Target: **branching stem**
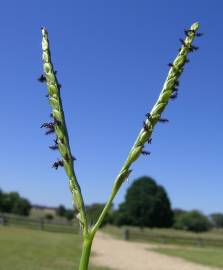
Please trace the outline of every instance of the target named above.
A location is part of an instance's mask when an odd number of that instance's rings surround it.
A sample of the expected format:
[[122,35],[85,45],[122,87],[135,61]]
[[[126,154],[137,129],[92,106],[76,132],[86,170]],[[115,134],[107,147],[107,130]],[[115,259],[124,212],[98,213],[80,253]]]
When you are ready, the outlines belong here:
[[48,89],[48,96],[52,111],[52,116],[54,120],[54,123],[46,123],[41,126],[48,128],[47,134],[54,132],[56,133],[56,145],[50,148],[53,149],[58,149],[63,159],[53,164],[56,169],[60,166],[64,166],[67,175],[69,180],[69,184],[72,195],[73,201],[78,211],[77,217],[82,228],[83,240],[82,253],[80,261],[79,270],[87,270],[91,251],[92,242],[95,235],[111,206],[114,199],[122,184],[129,176],[132,171],[131,166],[139,157],[142,154],[149,154],[148,151],[143,150],[147,142],[151,144],[151,136],[157,123],[160,122],[168,122],[166,118],[161,118],[161,115],[166,107],[170,99],[176,98],[179,84],[179,79],[183,71],[185,64],[189,62],[187,57],[189,53],[198,49],[198,47],[192,45],[194,37],[202,35],[196,32],[199,27],[199,23],[194,23],[189,30],[185,30],[186,37],[184,40],[180,40],[182,44],[178,54],[173,63],[169,63],[170,70],[169,71],[161,92],[155,104],[150,113],[147,113],[147,119],[143,122],[143,126],[132,148],[129,153],[127,158],[120,172],[116,178],[109,198],[97,221],[91,229],[88,229],[88,222],[81,190],[74,171],[73,161],[75,160],[72,155],[69,144],[69,140],[60,94],[60,90],[61,86],[58,82],[51,60],[47,30],[42,27],[42,46],[43,54],[42,54],[44,74],[38,80],[42,82],[46,82]]

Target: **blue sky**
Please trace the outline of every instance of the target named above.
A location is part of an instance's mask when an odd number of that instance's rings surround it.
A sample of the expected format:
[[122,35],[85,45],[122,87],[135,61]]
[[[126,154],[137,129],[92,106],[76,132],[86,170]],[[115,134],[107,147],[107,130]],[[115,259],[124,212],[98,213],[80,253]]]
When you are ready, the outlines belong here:
[[56,1],[5,1],[1,3],[1,40],[0,44],[1,58],[1,104],[0,108],[1,124],[0,187],[5,191],[17,190],[34,203],[56,206],[61,203],[71,208],[71,197],[63,170],[54,171],[50,166],[60,155],[47,149],[54,138],[44,136],[41,124],[49,120],[50,109],[45,95],[47,89],[36,81],[42,71],[40,26],[46,26],[49,31],[53,61],[62,85],[62,96],[72,150],[77,160],[75,167],[86,203],[105,202],[109,194],[114,179],[121,167],[142,125],[145,113],[150,110],[157,98],[168,71],[167,63],[173,60],[179,47],[179,38],[183,37],[183,30],[196,21],[201,21],[201,30],[205,35],[194,42],[201,48],[195,53],[190,55],[190,60],[180,81],[180,94],[176,101],[170,103],[164,115],[171,123],[157,126],[153,136],[153,142],[149,150],[153,153],[148,157],[141,157],[134,165],[130,181],[124,184],[115,201],[116,205],[122,201],[126,190],[134,179],[143,175],[149,175],[166,188],[173,206],[186,209],[200,209],[206,213],[223,211],[222,142],[223,135],[222,112],[223,104],[222,71],[223,56],[222,51],[223,37],[222,33],[223,17],[223,1],[127,1],[123,0],[103,1]]

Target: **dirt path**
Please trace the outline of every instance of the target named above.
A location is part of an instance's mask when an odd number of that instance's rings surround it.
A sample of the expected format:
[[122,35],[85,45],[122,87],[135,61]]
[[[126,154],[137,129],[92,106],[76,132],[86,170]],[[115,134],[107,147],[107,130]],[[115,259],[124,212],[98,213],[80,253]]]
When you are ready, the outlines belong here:
[[101,266],[109,267],[116,270],[213,270],[218,268],[212,268],[200,265],[185,261],[182,259],[160,254],[146,249],[154,247],[154,245],[139,243],[128,242],[121,240],[114,239],[107,235],[100,232],[98,232],[94,241],[93,248],[93,256],[91,257],[91,261],[94,265]]

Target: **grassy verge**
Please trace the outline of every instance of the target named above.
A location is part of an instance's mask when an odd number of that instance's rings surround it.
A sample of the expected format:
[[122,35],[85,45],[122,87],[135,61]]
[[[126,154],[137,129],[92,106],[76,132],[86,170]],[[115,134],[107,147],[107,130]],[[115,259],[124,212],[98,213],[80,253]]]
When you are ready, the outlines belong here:
[[200,264],[207,265],[207,266],[223,268],[223,248],[199,247],[201,248],[189,247],[177,247],[165,248],[161,247],[163,248],[158,248],[152,249],[155,251],[164,254],[168,255],[182,258],[186,260]]
[[[81,243],[79,235],[60,233],[45,232],[19,228],[9,227],[0,227],[0,269],[5,270],[71,270],[78,269],[78,264],[81,250],[80,249]],[[109,269],[95,267],[91,266],[90,270],[107,270]]]
[[215,230],[203,233],[196,233],[179,230],[171,229],[164,229],[152,228],[154,229],[147,228],[141,229],[136,227],[124,226],[120,228],[113,226],[107,226],[103,228],[104,232],[109,234],[116,238],[120,239],[124,239],[124,232],[127,228],[129,232],[129,241],[146,242],[151,242],[165,244],[172,244],[186,246],[192,246],[197,247],[195,246],[216,247],[223,248],[223,232],[219,230],[219,231]]
[[134,227],[127,226],[120,228],[113,226],[107,226],[103,228],[104,232],[109,234],[116,238],[120,239],[124,239],[124,232],[127,228],[129,230],[130,238],[129,240],[132,241],[154,243],[158,247],[151,249],[162,254],[178,257],[196,263],[208,266],[222,268],[223,270],[223,246],[221,246],[223,238],[223,230],[214,230],[204,233],[195,233],[171,229],[159,229],[155,228],[153,229],[145,228],[142,230],[138,228]]

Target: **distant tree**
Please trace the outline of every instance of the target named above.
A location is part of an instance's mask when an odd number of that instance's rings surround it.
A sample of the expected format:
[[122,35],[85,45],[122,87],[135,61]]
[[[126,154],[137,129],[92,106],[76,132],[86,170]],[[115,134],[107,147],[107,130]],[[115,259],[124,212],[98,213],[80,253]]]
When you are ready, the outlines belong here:
[[176,208],[178,209],[173,209],[173,226],[175,229],[175,224],[176,224],[178,220],[181,215],[186,213],[188,212],[182,209]]
[[177,208],[173,209],[173,211],[174,216],[176,216],[176,217],[181,215],[182,214],[186,213],[188,211],[178,208]]
[[66,209],[64,205],[59,205],[57,209],[56,210],[56,214],[59,216],[64,217],[66,213]]
[[18,193],[16,192],[12,192],[8,193],[8,195],[11,207],[11,211],[10,212],[14,214],[18,214],[19,216],[19,208],[20,208],[19,206],[21,198],[20,197]]
[[[95,203],[91,205],[88,205],[86,208],[86,210],[88,219],[90,223],[90,224],[94,224],[97,220],[104,207],[104,204],[99,203]],[[104,219],[102,225],[101,223],[101,227],[108,223],[111,223],[112,216],[111,214],[113,207],[111,207],[110,211],[109,211]]]
[[30,203],[27,199],[21,198],[20,199],[15,205],[14,204],[13,210],[12,212],[16,214],[22,215],[24,216],[28,216],[30,212],[31,208],[32,207]]
[[0,212],[17,214],[18,215],[28,216],[30,212],[31,208],[31,204],[30,203],[27,199],[20,197],[20,196],[17,192],[3,193],[1,190],[0,199]]
[[0,212],[5,213],[9,213],[11,210],[11,206],[8,196],[8,194],[4,193],[1,189],[0,196]]
[[0,188],[0,205],[1,205],[3,197],[3,192]]
[[7,213],[11,213],[18,214],[16,210],[16,206],[18,205],[18,202],[20,198],[18,193],[16,192],[12,192],[10,193],[3,193],[2,199],[1,210],[3,212]]
[[221,213],[214,213],[210,215],[211,219],[212,222],[214,227],[219,228],[223,228],[223,214]]
[[152,178],[144,176],[134,181],[127,191],[124,203],[120,204],[118,212],[116,213],[115,222],[118,225],[130,225],[144,227],[170,227],[173,222],[173,213],[171,209],[170,201],[164,188],[156,183]]
[[53,220],[54,218],[54,217],[51,213],[47,213],[46,215],[45,213],[45,218],[48,220]]
[[1,190],[0,191],[0,212],[5,213],[9,212],[9,211],[11,207],[9,206],[8,199],[5,193]]
[[66,219],[68,220],[72,220],[74,217],[74,210],[68,209],[67,208],[65,215]]
[[118,209],[112,213],[112,218],[113,224],[117,226],[128,225],[132,225],[133,223],[132,218],[129,216],[127,211],[125,207],[125,203],[122,203],[120,204]]
[[95,223],[97,219],[104,207],[104,204],[97,203],[93,203],[95,204],[89,205],[85,208],[87,213],[88,219],[90,223],[91,224]]
[[211,227],[211,223],[208,218],[208,217],[204,215],[200,212],[195,210],[187,212],[180,214],[176,220],[175,221],[175,225],[174,223],[175,228],[185,230],[196,232],[201,232],[208,231]]

